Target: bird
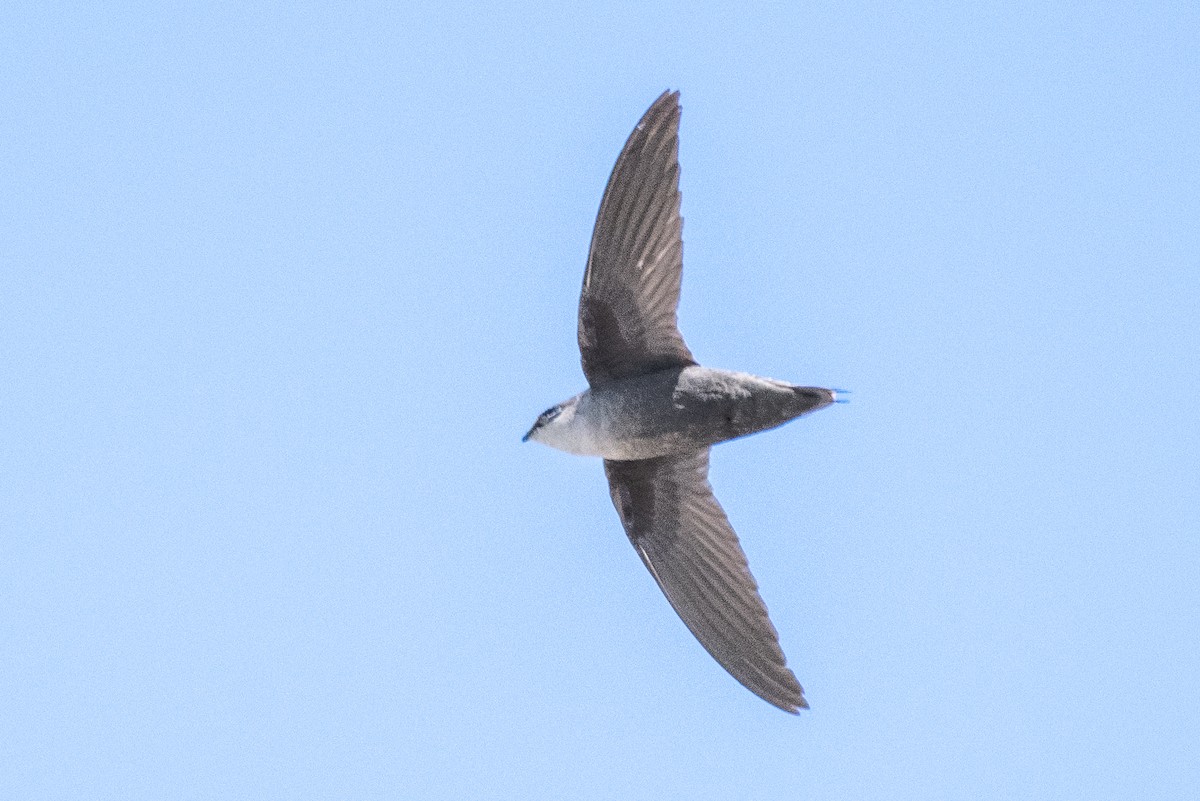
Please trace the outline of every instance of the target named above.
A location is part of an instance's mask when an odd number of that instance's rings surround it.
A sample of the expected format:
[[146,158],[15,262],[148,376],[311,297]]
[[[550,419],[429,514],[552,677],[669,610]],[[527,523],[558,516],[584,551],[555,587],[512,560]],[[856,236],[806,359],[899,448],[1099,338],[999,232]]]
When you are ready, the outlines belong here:
[[678,91],[666,91],[648,108],[624,144],[605,188],[590,243],[578,309],[578,344],[588,389],[540,414],[524,438],[573,454],[602,458],[613,504],[629,540],[675,611],[707,652],[742,685],[772,705],[793,714],[809,706],[802,687],[789,667],[739,540],[708,482],[710,446],[773,428],[842,400],[835,389],[803,386],[744,373],[700,366],[685,343],[677,323],[683,252],[678,138],[681,110]]

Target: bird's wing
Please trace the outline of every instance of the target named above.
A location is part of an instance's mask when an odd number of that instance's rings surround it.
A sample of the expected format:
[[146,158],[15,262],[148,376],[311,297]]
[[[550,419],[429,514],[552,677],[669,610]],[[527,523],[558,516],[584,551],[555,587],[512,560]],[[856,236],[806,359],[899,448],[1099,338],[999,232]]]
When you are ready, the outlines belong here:
[[580,299],[578,336],[583,370],[592,387],[612,380],[695,363],[677,327],[676,310],[679,300],[682,266],[682,221],[680,210],[678,147],[679,105],[677,92],[668,92],[659,97],[641,119],[624,146],[608,182],[595,225]]
[[689,453],[635,461],[604,461],[612,498],[630,540],[679,616],[709,653],[743,685],[773,705],[790,712],[807,706],[801,686],[785,662],[785,657],[738,540],[708,483],[708,448]]

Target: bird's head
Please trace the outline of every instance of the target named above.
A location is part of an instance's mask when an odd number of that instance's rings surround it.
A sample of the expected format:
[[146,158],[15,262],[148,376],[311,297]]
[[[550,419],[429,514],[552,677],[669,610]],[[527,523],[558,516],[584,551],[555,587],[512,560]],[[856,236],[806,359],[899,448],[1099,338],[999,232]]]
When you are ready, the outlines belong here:
[[540,414],[531,428],[522,438],[523,442],[530,440],[545,442],[555,439],[555,434],[565,427],[574,415],[576,400],[574,398],[549,408]]

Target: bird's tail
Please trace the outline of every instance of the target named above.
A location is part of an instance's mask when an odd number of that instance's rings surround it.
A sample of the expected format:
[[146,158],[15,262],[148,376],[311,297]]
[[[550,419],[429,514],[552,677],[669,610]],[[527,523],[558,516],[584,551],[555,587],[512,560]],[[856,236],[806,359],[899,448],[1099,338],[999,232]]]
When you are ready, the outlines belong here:
[[799,403],[799,408],[796,413],[796,417],[816,411],[833,403],[840,402],[838,393],[845,391],[814,387],[793,386],[792,391]]

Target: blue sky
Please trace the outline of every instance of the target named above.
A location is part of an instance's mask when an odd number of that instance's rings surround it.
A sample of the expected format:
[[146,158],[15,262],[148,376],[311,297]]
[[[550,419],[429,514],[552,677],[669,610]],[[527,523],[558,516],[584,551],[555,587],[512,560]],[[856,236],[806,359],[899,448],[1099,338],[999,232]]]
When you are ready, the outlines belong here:
[[[0,795],[23,799],[332,799],[1191,798],[1199,781],[1200,368],[1200,12],[1194,3],[747,5],[645,3],[629,7],[525,4],[7,4],[0,14],[0,262]],[[854,391],[853,402],[714,451],[711,481],[739,534],[812,710],[793,718],[751,696],[711,661],[670,610],[620,530],[598,463],[519,441],[538,412],[584,388],[575,342],[575,306],[594,215],[613,159],[642,111],[666,87],[682,90],[682,182],[686,248],[681,330],[702,363]]]

